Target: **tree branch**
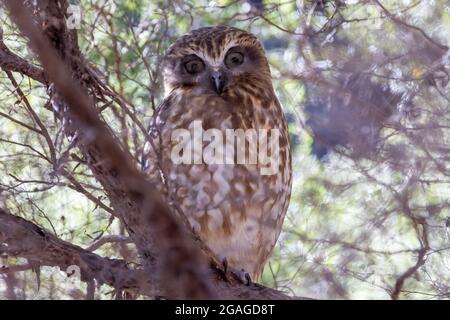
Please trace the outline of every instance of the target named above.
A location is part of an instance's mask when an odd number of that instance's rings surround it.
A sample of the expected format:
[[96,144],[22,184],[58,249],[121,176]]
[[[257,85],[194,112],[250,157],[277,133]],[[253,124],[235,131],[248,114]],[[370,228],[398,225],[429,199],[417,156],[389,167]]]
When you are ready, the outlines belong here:
[[[118,290],[128,290],[149,296],[161,295],[160,291],[155,289],[154,280],[150,279],[148,273],[138,269],[130,269],[124,260],[106,258],[96,254],[58,238],[48,231],[20,217],[12,215],[0,207],[0,254],[6,254],[12,256],[25,258],[36,263],[40,266],[54,266],[58,267],[62,270],[66,270],[71,266],[76,266],[80,268],[81,276],[80,280],[88,282],[95,279],[98,284],[106,284]],[[29,270],[32,267],[22,266],[15,269],[13,265],[11,268],[6,268],[6,272]]]
[[[11,214],[0,207],[0,254],[6,254],[12,256],[25,258],[36,263],[40,266],[49,266],[58,267],[63,271],[74,265],[80,268],[82,280],[88,283],[95,279],[98,284],[106,284],[120,291],[130,291],[134,294],[140,294],[150,297],[161,296],[162,292],[158,287],[152,274],[142,269],[132,269],[128,267],[126,262],[122,260],[103,257],[92,252],[94,244],[85,249],[60,239],[55,236],[50,232],[20,217]],[[290,297],[279,291],[254,284],[247,286],[235,283],[231,278],[229,282],[225,281],[213,282],[213,288],[220,293],[221,298],[228,299],[291,299]],[[19,265],[0,268],[0,273],[11,273],[31,269],[33,265]]]
[[97,240],[93,243],[87,248],[85,249],[92,252],[98,249],[107,243],[131,243],[131,239],[128,237],[120,235],[106,235],[108,236],[104,236]]
[[446,51],[450,49],[447,46],[443,45],[430,37],[424,30],[416,26],[407,23],[398,18],[387,9],[386,8],[380,1],[376,0],[373,0],[389,18],[396,23],[404,27],[412,30],[421,34],[425,39],[436,47],[445,52]]
[[8,49],[4,43],[0,32],[0,66],[3,70],[8,71],[18,72],[31,78],[45,85],[47,82],[45,75],[42,69],[30,63],[26,60],[20,57],[13,53]]

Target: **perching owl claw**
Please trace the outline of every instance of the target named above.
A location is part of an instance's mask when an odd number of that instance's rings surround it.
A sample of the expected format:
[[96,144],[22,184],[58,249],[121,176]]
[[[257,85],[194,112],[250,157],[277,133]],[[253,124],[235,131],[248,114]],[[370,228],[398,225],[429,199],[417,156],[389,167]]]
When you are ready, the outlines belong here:
[[156,111],[149,135],[153,140],[148,149],[148,174],[162,173],[157,177],[164,177],[164,192],[169,203],[173,204],[184,217],[194,231],[220,259],[226,257],[230,267],[239,270],[244,269],[255,282],[259,279],[279,235],[288,205],[291,191],[291,157],[287,125],[282,109],[273,89],[269,65],[261,44],[255,36],[242,30],[225,26],[200,28],[181,37],[168,49],[163,66],[164,83],[166,94],[165,99]]

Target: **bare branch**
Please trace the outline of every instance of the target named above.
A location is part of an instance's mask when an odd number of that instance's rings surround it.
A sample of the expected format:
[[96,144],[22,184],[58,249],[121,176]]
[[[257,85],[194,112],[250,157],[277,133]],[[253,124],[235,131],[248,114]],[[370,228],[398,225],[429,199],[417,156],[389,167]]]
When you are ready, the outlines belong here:
[[108,243],[130,243],[132,242],[130,238],[125,236],[119,235],[106,235],[108,236],[104,236],[97,240],[88,247],[85,249],[88,251],[94,251],[98,249],[102,246]]
[[18,56],[10,51],[3,42],[1,37],[0,40],[0,68],[6,71],[18,72],[31,78],[45,85],[47,82],[46,78],[42,69],[30,63],[26,60]]
[[[82,281],[90,281],[94,279],[100,284],[106,284],[118,290],[131,290],[143,294],[151,296],[160,294],[151,283],[152,282],[147,273],[142,270],[134,270],[129,268],[124,260],[105,258],[67,242],[59,239],[50,232],[20,217],[9,214],[5,210],[0,208],[0,254],[5,254],[17,257],[21,257],[36,262],[41,266],[56,266],[65,271],[69,266],[76,266],[80,268]],[[26,265],[6,267],[2,272],[3,273],[22,271],[32,268]]]

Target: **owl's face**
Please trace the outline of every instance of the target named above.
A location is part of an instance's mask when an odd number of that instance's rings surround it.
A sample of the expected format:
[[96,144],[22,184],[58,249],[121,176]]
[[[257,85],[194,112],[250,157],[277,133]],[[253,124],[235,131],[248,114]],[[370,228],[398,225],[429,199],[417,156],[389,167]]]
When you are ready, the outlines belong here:
[[176,88],[191,88],[197,95],[212,94],[223,96],[237,89],[255,93],[260,88],[266,90],[268,85],[272,90],[270,71],[264,51],[258,39],[253,35],[242,30],[226,26],[218,26],[198,29],[180,38],[169,48],[164,61],[164,81],[166,92],[170,92]]

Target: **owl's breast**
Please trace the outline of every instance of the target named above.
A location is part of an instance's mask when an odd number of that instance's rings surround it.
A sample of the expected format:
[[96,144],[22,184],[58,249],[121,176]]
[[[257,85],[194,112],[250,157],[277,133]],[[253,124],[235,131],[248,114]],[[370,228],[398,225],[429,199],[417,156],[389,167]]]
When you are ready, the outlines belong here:
[[278,237],[287,207],[291,188],[290,155],[286,124],[279,103],[275,100],[268,106],[257,105],[250,99],[239,105],[229,105],[230,101],[216,97],[187,97],[179,96],[165,110],[161,110],[159,119],[160,147],[160,160],[166,181],[169,199],[186,217],[192,228],[218,256],[226,256],[231,264],[239,263],[256,277],[270,253]]

